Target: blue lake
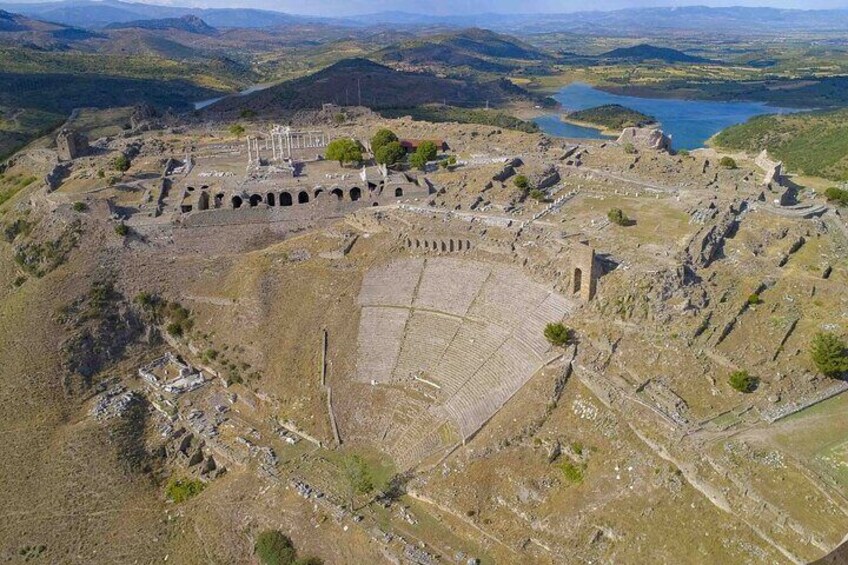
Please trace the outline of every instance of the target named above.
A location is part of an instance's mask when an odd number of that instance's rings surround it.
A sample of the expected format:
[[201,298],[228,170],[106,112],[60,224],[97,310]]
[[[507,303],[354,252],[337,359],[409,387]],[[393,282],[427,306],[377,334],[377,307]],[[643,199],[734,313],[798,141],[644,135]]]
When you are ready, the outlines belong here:
[[[744,122],[756,115],[794,112],[798,110],[769,106],[764,103],[743,101],[723,102],[689,100],[644,98],[611,94],[582,83],[571,83],[552,96],[563,106],[563,113],[609,104],[618,104],[655,117],[664,131],[671,135],[674,149],[693,149],[702,147],[710,137],[729,126]],[[544,132],[554,136],[597,139],[604,138],[598,130],[563,123],[557,115],[545,115],[534,120]]]

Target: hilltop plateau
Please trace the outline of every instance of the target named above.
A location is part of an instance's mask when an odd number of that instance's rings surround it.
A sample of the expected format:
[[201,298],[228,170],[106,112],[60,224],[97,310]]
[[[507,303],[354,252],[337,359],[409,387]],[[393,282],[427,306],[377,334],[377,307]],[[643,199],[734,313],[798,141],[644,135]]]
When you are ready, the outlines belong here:
[[[382,118],[364,107],[305,108],[291,115],[287,130],[256,116],[233,121],[171,122],[152,108],[80,112],[52,139],[14,155],[2,172],[0,271],[2,399],[18,408],[0,418],[2,473],[7,483],[0,504],[17,517],[0,530],[2,555],[38,555],[52,561],[192,560],[245,562],[268,530],[290,535],[299,554],[331,562],[479,559],[481,563],[611,561],[786,562],[815,560],[840,544],[848,521],[844,497],[845,381],[838,372],[825,375],[809,354],[819,334],[842,336],[848,229],[834,204],[769,168],[768,162],[739,159],[732,168],[709,150],[676,156],[641,143],[565,140],[489,126]],[[381,170],[367,150],[379,128],[390,128],[411,149],[433,139],[436,156],[417,164],[410,154]],[[330,142],[354,139],[366,146],[361,166],[337,163]],[[357,61],[355,72],[385,72]]]

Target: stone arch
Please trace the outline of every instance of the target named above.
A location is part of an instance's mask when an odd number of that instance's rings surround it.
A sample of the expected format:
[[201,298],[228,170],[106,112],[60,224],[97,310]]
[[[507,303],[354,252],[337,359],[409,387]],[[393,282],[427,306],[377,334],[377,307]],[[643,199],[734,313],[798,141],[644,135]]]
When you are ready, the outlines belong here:
[[198,199],[198,210],[205,210],[209,209],[209,196],[208,192],[202,192]]
[[454,241],[455,240],[451,239],[449,241],[449,251],[452,252],[454,251]]
[[411,248],[412,247],[412,243],[411,239],[407,238],[405,242],[405,244],[407,248]]
[[216,208],[220,208],[223,204],[225,195],[223,193],[219,193],[215,195],[214,200],[214,207]]
[[324,190],[319,188],[320,189],[316,189],[314,192],[313,198],[317,198],[318,196],[324,192]]
[[595,265],[594,250],[588,244],[582,243],[574,248],[572,252],[572,292],[585,301],[590,301],[594,296],[598,274]]
[[463,247],[463,243],[462,240],[458,240],[457,239],[456,244],[457,251],[462,251]]
[[441,250],[442,252],[446,252],[447,250],[447,246],[445,242],[443,241],[441,241]]
[[269,206],[273,206],[272,207],[276,205],[276,198],[274,193],[268,193],[266,196],[266,202]]
[[583,281],[583,271],[579,267],[574,269],[572,280],[572,293],[576,294],[581,292]]
[[351,201],[358,201],[361,197],[362,193],[360,188],[358,187],[352,187],[349,192],[349,196]]
[[249,198],[249,203],[250,207],[255,207],[259,205],[262,201],[262,195],[260,194],[252,194]]
[[343,192],[340,188],[336,188],[331,191],[331,194],[335,196],[337,200],[342,200],[343,196]]
[[193,192],[195,191],[195,187],[193,186],[187,186],[187,191],[189,192]]
[[431,243],[431,247],[434,251],[438,251],[438,242],[434,240]]
[[373,202],[372,205],[372,207],[376,207],[380,205],[379,204],[378,202]]
[[421,247],[421,243],[419,239],[415,239],[414,245],[416,249],[417,249]]
[[403,195],[403,190],[401,187],[397,187],[395,190],[395,197],[402,197]]
[[287,192],[281,192],[279,199],[279,206],[292,206],[293,203],[291,194]]
[[308,192],[304,191],[300,191],[298,194],[298,204],[304,204],[309,202],[310,200]]
[[465,249],[468,250],[471,248],[471,244],[469,240],[466,240],[465,243]]
[[425,249],[429,249],[429,241],[425,240],[423,244],[424,248]]
[[237,209],[241,207],[243,203],[243,201],[241,197],[237,195],[236,195],[232,197],[231,201],[233,209]]

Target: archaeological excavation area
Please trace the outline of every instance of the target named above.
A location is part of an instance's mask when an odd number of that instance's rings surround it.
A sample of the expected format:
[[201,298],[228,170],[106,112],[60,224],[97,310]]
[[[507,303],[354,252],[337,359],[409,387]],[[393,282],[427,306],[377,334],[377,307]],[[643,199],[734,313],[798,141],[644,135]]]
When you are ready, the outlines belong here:
[[[167,124],[155,117],[90,126],[104,115],[86,109],[53,140],[16,155],[0,180],[35,178],[1,208],[4,318],[0,340],[12,353],[0,371],[3,397],[29,424],[15,427],[5,414],[3,457],[14,464],[0,506],[9,514],[1,537],[52,562],[117,562],[251,563],[258,533],[272,528],[289,534],[300,555],[318,555],[327,563],[528,563],[807,563],[839,545],[848,526],[848,476],[846,472],[848,381],[820,372],[809,353],[817,334],[844,328],[848,228],[842,212],[766,155],[736,155],[736,168],[721,166],[721,154],[708,149],[676,154],[661,131],[631,131],[621,140],[569,140],[493,126],[384,118],[365,109],[351,109],[345,122],[316,110],[279,118],[284,125],[246,118],[237,134],[230,123],[193,119]],[[439,139],[437,157],[417,168],[406,156],[390,167],[377,163],[369,142],[384,127],[408,144]],[[361,144],[362,162],[327,160],[327,145],[340,138]],[[18,452],[23,444],[51,471],[30,471]],[[59,514],[74,517],[74,530],[63,528]],[[745,372],[742,390],[731,382]]]

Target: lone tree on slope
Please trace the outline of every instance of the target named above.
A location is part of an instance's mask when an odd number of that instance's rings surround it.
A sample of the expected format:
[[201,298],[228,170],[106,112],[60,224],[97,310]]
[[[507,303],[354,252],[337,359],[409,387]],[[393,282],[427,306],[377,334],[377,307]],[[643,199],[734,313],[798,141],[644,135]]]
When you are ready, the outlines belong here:
[[568,343],[572,336],[572,331],[562,323],[556,322],[558,323],[551,323],[547,324],[544,330],[544,336],[553,346],[564,346]]
[[848,350],[845,343],[838,337],[834,334],[825,332],[820,332],[814,338],[812,343],[811,354],[814,363],[819,371],[826,376],[833,378],[838,378],[848,371]]

